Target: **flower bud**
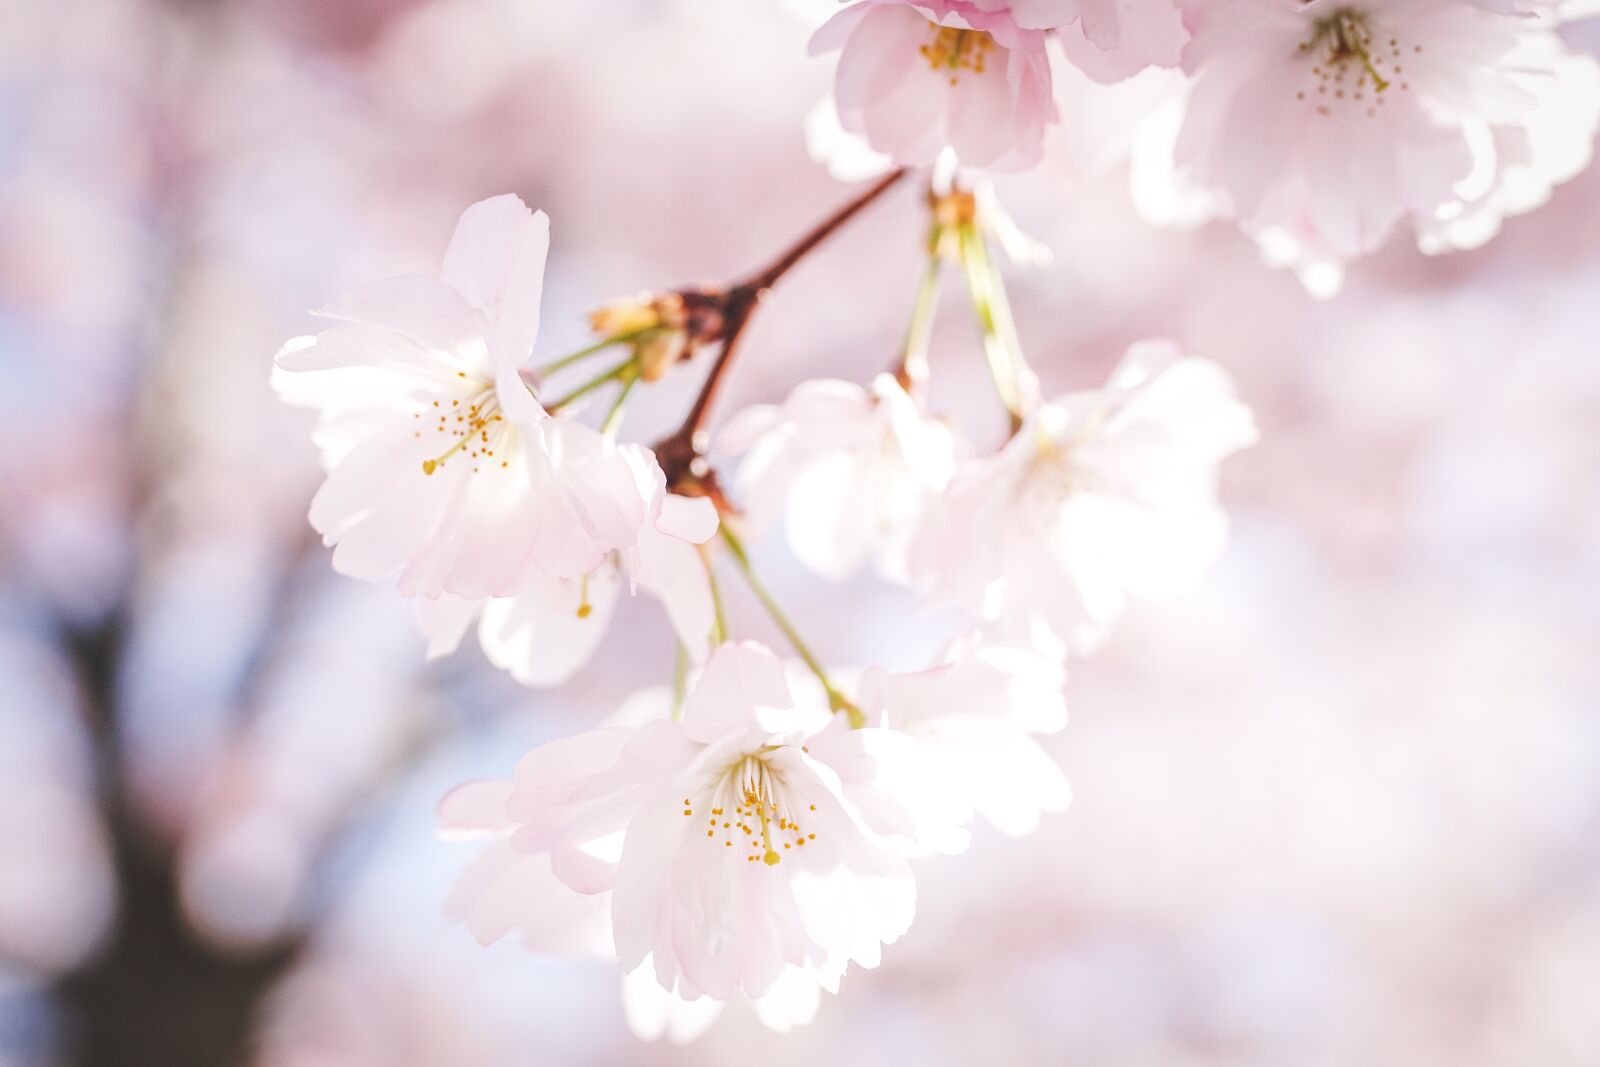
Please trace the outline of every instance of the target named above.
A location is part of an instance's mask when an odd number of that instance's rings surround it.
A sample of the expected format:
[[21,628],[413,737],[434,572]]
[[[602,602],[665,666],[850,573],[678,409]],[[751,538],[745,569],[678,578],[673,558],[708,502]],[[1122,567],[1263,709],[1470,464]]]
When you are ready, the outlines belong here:
[[681,293],[646,294],[613,302],[591,313],[589,322],[595,331],[630,345],[638,365],[639,377],[648,382],[659,380],[674,365],[693,353],[687,326],[689,319]]

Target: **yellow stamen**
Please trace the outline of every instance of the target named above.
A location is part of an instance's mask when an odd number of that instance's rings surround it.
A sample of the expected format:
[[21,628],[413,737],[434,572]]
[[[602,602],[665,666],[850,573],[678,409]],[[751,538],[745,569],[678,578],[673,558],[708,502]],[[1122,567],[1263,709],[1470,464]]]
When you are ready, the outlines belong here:
[[920,52],[934,72],[949,71],[950,84],[957,84],[959,70],[966,69],[977,75],[984,73],[988,53],[996,47],[993,37],[987,32],[929,23],[933,33],[932,41],[920,47]]

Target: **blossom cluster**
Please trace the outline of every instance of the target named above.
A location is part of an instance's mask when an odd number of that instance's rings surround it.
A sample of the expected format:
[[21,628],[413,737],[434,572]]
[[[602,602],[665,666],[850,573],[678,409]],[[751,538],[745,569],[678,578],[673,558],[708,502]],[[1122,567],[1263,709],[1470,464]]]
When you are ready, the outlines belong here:
[[[1379,244],[1404,221],[1429,251],[1485,239],[1503,216],[1533,206],[1585,162],[1600,108],[1600,75],[1554,36],[1558,10],[1469,0],[859,0],[816,31],[814,51],[838,51],[836,125],[888,168],[876,184],[744,283],[618,299],[591,316],[596,342],[576,352],[535,361],[549,221],[511,194],[479,202],[463,213],[437,276],[402,276],[356,288],[321,311],[332,325],[279,351],[272,379],[284,401],[316,412],[314,439],[327,475],[309,510],[341,574],[388,584],[410,601],[430,657],[452,653],[474,626],[487,659],[528,687],[561,685],[593,656],[624,590],[658,599],[681,650],[673,684],[636,695],[595,728],[536,748],[503,780],[466,783],[441,802],[442,832],[482,843],[447,906],[485,945],[513,933],[534,949],[615,959],[635,1032],[687,1041],[737,1001],[779,1031],[810,1019],[852,966],[871,969],[913,922],[917,859],[965,850],[976,821],[1019,837],[1068,804],[1068,784],[1040,739],[1065,728],[1065,670],[1109,639],[1130,599],[1165,600],[1192,590],[1225,548],[1228,522],[1218,494],[1222,461],[1256,442],[1256,423],[1225,367],[1161,338],[1134,343],[1103,385],[1047,398],[1023,352],[991,246],[1022,247],[979,172],[1029,167],[1062,117],[1051,62],[1070,61],[1101,81],[1164,65],[1184,71],[1182,87],[1141,124],[1134,165],[1145,190],[1159,173],[1184,203],[1231,217],[1275,255],[1315,278]],[[712,400],[762,299],[793,264],[910,172],[927,171],[926,271],[899,358],[865,382],[815,379],[709,427]],[[781,529],[796,559],[823,581],[867,570],[962,618],[964,632],[914,673],[822,663],[757,575],[744,543]],[[930,406],[928,342],[946,269],[960,274],[979,328],[975,346],[1011,424],[1004,441],[982,443]],[[618,440],[635,392],[710,352],[717,353],[681,429],[650,447]],[[738,572],[788,641],[793,659],[740,636],[720,597],[718,570]]]
[[1157,106],[1133,117],[1132,178],[1137,205],[1151,222],[1192,225],[1212,218],[1232,219],[1257,242],[1267,263],[1293,267],[1316,296],[1337,292],[1345,264],[1382,246],[1402,227],[1429,254],[1478,247],[1496,234],[1505,218],[1537,208],[1589,163],[1600,122],[1600,64],[1567,46],[1557,32],[1563,22],[1592,12],[1586,5],[1537,0],[863,0],[838,13],[812,40],[818,51],[840,50],[834,95],[839,125],[889,160],[914,166],[928,163],[948,147],[968,167],[992,170],[1024,169],[1042,159],[1048,130],[1076,109],[1101,105],[1095,98],[1060,99],[1052,87],[1052,62],[1072,65],[1096,82],[1111,83],[1150,68],[1169,68],[1178,76]]
[[[548,224],[511,195],[476,204],[463,215],[437,278],[399,277],[352,291],[324,311],[336,325],[284,346],[273,377],[284,399],[318,411],[315,439],[329,473],[309,512],[344,575],[393,584],[413,601],[432,656],[453,650],[473,621],[488,658],[528,686],[561,683],[592,654],[624,587],[662,599],[693,676],[685,692],[644,694],[599,729],[536,749],[508,782],[474,783],[449,796],[440,811],[448,832],[490,840],[459,886],[451,906],[486,943],[514,930],[535,947],[615,955],[627,973],[628,1008],[643,1031],[657,1015],[677,1034],[727,1000],[745,998],[776,1027],[808,1017],[853,963],[870,968],[911,923],[916,893],[910,859],[963,850],[975,815],[1014,835],[1067,804],[1066,780],[1036,738],[1064,727],[1063,656],[1099,641],[1128,593],[1164,597],[1189,587],[1221,548],[1223,517],[1215,498],[1216,462],[1255,437],[1251,417],[1218,364],[1182,355],[1170,341],[1137,344],[1105,387],[1028,405],[1009,444],[985,456],[929,411],[913,374],[882,373],[868,387],[830,379],[803,383],[784,404],[745,409],[718,434],[714,456],[737,461],[729,502],[707,472],[669,479],[656,450],[616,442],[617,418],[590,427],[568,394],[551,400],[545,374],[523,365],[534,340]],[[811,675],[756,643],[733,641],[719,607],[708,543],[720,530],[732,559],[750,567],[734,526],[757,534],[783,519],[797,555],[825,578],[842,578],[869,561],[886,577],[968,610],[973,628],[923,673],[829,671],[797,640]],[[646,338],[677,327],[602,319],[607,340],[633,353],[594,380],[630,384],[645,375]]]

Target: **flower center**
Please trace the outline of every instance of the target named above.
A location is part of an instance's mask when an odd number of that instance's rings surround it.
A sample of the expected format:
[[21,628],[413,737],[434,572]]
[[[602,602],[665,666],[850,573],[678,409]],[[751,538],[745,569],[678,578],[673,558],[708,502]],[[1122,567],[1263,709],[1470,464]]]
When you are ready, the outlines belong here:
[[[414,435],[419,438],[427,434],[436,434],[444,450],[434,458],[422,460],[421,466],[424,475],[431,475],[453,457],[459,456],[473,462],[473,471],[481,469],[480,464],[496,456],[495,446],[501,443],[505,429],[497,394],[492,383],[484,383],[480,388],[463,397],[448,401],[434,400],[431,408],[413,416],[424,424]],[[508,467],[508,460],[500,459],[500,467]]]
[[[1343,8],[1313,22],[1311,37],[1299,45],[1299,52],[1316,60],[1311,70],[1314,80],[1312,92],[1297,91],[1296,98],[1303,101],[1315,94],[1318,114],[1331,114],[1330,101],[1352,100],[1357,103],[1367,103],[1366,111],[1369,116],[1376,114],[1376,107],[1384,104],[1384,95],[1404,73],[1401,61],[1404,46],[1398,38],[1378,39],[1365,12]],[[1410,85],[1401,79],[1397,88],[1406,92]],[[1421,53],[1421,45],[1414,45],[1411,52]]]
[[[747,755],[729,767],[725,775],[708,794],[709,809],[706,835],[710,843],[720,843],[723,848],[736,848],[738,842],[746,842],[752,851],[744,855],[747,862],[763,861],[768,867],[781,863],[782,851],[801,848],[817,834],[804,831],[782,796],[781,780],[760,755]],[[690,798],[684,798],[683,816],[692,817],[696,812]]]
[[920,48],[920,53],[928,62],[931,70],[941,73],[948,72],[950,85],[957,84],[960,71],[969,70],[974,74],[984,73],[988,54],[997,47],[993,38],[988,32],[940,25],[930,22],[932,38]]

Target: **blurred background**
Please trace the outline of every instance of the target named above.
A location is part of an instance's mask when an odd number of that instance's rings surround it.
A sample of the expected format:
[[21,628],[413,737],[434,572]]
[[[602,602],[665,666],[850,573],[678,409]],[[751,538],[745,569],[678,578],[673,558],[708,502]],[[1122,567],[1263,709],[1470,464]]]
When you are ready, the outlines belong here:
[[[1069,729],[1048,742],[1075,784],[1075,806],[1020,842],[980,829],[969,855],[923,864],[918,921],[876,972],[852,972],[812,1025],[780,1038],[737,1008],[691,1048],[640,1044],[623,1027],[614,967],[535,957],[514,943],[485,950],[440,916],[443,894],[472,849],[433,841],[432,806],[459,779],[506,773],[529,744],[591,725],[634,689],[669,677],[673,646],[654,602],[626,603],[599,656],[567,689],[532,694],[489,667],[474,646],[432,665],[394,593],[336,577],[304,517],[318,474],[303,414],[280,407],[266,385],[272,352],[346,283],[436,266],[460,209],[485,195],[514,190],[554,220],[541,359],[582,344],[585,311],[620,293],[740,275],[850,194],[807,158],[801,123],[831,75],[803,46],[826,0],[0,0],[0,1065],[355,1067],[624,1063],[1050,1063],[1098,1067],[1326,1065],[1553,1067],[1600,1064],[1600,175],[1592,170],[1480,251],[1425,259],[1403,238],[1353,269],[1343,297],[1318,304],[1225,225],[1184,234],[1150,229],[1133,214],[1117,150],[1142,84],[1107,93],[1064,78],[1062,130],[1043,169],[1000,186],[1020,227],[1055,250],[1055,265],[1011,274],[1019,327],[1048,392],[1097,384],[1133,338],[1166,334],[1230,367],[1261,417],[1263,441],[1225,469],[1235,541],[1203,589],[1182,603],[1136,609],[1102,655],[1072,666]],[[889,362],[906,326],[920,265],[918,194],[902,188],[807,261],[759,315],[719,412],[779,397],[805,376],[866,378]],[[909,596],[867,580],[825,587],[769,542],[758,560],[827,659],[917,668],[949,623],[920,616]],[[934,400],[986,447],[1004,434],[960,293],[950,286],[934,352]],[[698,383],[694,368],[640,393],[624,436],[649,442],[676,422]],[[769,637],[759,612],[738,601],[736,630]],[[1577,25],[1568,39],[1600,51],[1600,34]]]

